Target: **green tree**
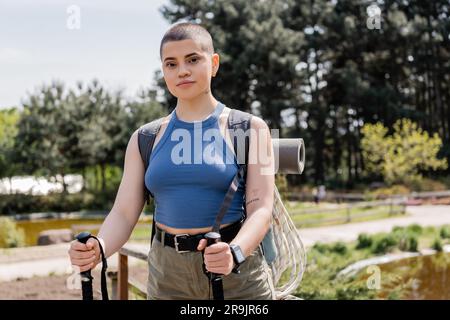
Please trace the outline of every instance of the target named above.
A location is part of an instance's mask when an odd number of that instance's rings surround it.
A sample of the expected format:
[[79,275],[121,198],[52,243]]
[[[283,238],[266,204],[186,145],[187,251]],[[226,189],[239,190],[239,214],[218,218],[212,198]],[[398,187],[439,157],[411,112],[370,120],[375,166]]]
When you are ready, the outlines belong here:
[[397,120],[393,127],[394,132],[391,135],[387,135],[388,129],[379,123],[375,124],[366,124],[362,129],[363,137],[361,143],[366,164],[367,174],[373,174],[382,175],[387,183],[391,184],[398,183],[404,183],[408,184],[421,182],[422,176],[421,171],[432,169],[430,170],[446,169],[448,164],[446,159],[440,159],[437,157],[443,142],[437,133],[431,136],[415,123],[408,119]]
[[399,118],[410,118],[431,134],[437,132],[443,140],[442,155],[450,159],[449,107],[450,27],[448,16],[450,5],[448,1],[400,1],[376,2],[381,13],[381,29],[371,29],[366,26],[369,3],[361,1],[298,0],[235,1],[172,1],[172,6],[163,11],[170,22],[175,22],[182,18],[199,22],[207,26],[216,41],[216,46],[223,57],[224,67],[220,69],[221,75],[213,82],[213,89],[232,106],[251,111],[262,116],[272,128],[283,128],[282,136],[302,136],[308,144],[308,158],[304,178],[317,182],[344,181],[351,188],[355,181],[372,178],[363,175],[365,165],[360,144],[362,126],[366,123],[380,122],[390,129]]
[[18,167],[14,161],[12,161],[14,152],[15,152],[14,145],[14,140],[17,133],[17,125],[20,116],[18,111],[15,108],[0,110],[0,179],[5,178],[9,178],[11,186],[11,179],[18,171]]
[[116,189],[116,185],[120,180],[120,174],[123,164],[126,147],[131,135],[139,126],[163,115],[163,110],[156,98],[156,92],[152,90],[143,90],[139,93],[137,99],[127,100],[121,91],[109,92],[97,79],[88,84],[78,83],[75,88],[67,90],[62,83],[55,82],[49,85],[45,85],[27,98],[17,126],[17,132],[14,148],[16,152],[15,160],[10,163],[21,163],[23,174],[40,175],[56,180],[61,176],[64,192],[68,191],[64,177],[68,174],[82,174],[84,183],[83,188],[103,192]]
[[18,162],[22,164],[23,173],[51,177],[56,180],[61,177],[64,190],[66,192],[66,185],[64,178],[70,169],[71,159],[67,154],[73,154],[72,149],[77,147],[72,140],[73,135],[67,133],[73,132],[72,127],[70,113],[67,112],[67,104],[66,104],[68,93],[64,86],[61,82],[54,82],[50,85],[44,85],[34,94],[30,95],[24,105],[24,109],[18,124],[18,132],[15,145],[17,152],[16,156]]

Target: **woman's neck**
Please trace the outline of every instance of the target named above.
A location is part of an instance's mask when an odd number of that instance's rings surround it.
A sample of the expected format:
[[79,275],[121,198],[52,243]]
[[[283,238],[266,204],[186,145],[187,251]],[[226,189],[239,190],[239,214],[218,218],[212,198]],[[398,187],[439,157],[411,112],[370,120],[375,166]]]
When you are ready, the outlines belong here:
[[208,117],[215,109],[217,105],[218,101],[211,95],[203,95],[191,100],[184,100],[178,99],[176,109],[175,111],[178,118],[183,121],[192,122],[197,121],[201,121]]

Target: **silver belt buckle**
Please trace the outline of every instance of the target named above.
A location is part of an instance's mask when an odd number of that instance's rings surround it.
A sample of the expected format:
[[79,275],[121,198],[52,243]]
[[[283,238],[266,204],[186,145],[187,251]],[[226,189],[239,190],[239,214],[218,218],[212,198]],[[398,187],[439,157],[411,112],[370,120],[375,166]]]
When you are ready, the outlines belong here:
[[178,237],[189,236],[189,234],[177,234],[179,235],[175,235],[174,238],[175,250],[176,248],[177,253],[186,253],[191,251],[188,250],[179,250],[179,248]]

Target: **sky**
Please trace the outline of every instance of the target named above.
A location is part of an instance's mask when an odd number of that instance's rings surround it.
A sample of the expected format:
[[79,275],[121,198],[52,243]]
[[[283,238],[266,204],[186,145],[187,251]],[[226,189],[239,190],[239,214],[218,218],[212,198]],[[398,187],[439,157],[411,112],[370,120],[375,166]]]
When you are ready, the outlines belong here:
[[158,10],[165,4],[169,4],[169,0],[139,0],[117,1],[95,0],[0,0],[0,108],[20,106],[25,98],[44,84],[49,84],[54,80],[62,81],[69,87],[74,87],[77,81],[88,82],[96,78],[110,90],[123,89],[128,96],[135,95],[139,89],[153,86],[154,72],[161,68],[159,57],[159,43],[164,33],[170,25]]

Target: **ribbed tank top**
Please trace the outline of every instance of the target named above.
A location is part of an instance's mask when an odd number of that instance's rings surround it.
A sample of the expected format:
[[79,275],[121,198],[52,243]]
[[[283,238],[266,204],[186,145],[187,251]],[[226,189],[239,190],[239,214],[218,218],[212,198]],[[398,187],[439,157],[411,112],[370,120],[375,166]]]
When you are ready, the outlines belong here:
[[[149,165],[145,175],[145,184],[155,197],[155,221],[173,228],[196,228],[209,227],[213,225],[226,193],[239,168],[234,153],[227,144],[219,129],[219,117],[226,105],[219,102],[212,113],[204,121],[186,122],[178,119],[175,108],[172,112],[170,120],[162,137],[152,152]],[[243,214],[244,196],[245,192],[242,178],[229,208],[221,223],[229,223],[239,220]]]

